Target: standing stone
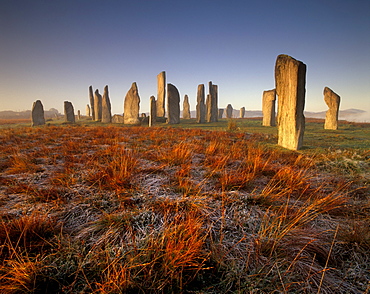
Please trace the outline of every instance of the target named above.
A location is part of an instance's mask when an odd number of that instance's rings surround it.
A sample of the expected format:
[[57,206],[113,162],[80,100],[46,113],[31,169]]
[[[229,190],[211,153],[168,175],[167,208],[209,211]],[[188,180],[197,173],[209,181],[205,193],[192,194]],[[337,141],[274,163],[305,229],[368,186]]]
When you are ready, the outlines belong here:
[[79,109],[77,112],[77,119],[80,120],[81,120],[81,113]]
[[151,96],[150,99],[150,105],[149,110],[150,108],[149,117],[149,127],[155,125],[157,117],[156,100],[154,96]]
[[175,86],[171,84],[167,84],[167,111],[168,119],[167,123],[170,124],[179,124],[180,122],[180,96],[178,90]]
[[245,114],[245,107],[241,107],[243,108],[240,108],[240,118],[244,118]]
[[276,97],[276,93],[275,89],[271,89],[273,90],[264,91],[263,93],[262,104],[263,122],[263,126],[276,126],[275,111]]
[[71,102],[67,101],[64,101],[64,112],[65,122],[74,123],[75,123],[75,119],[74,108]]
[[91,110],[89,104],[86,105],[85,113],[86,117],[89,117],[90,119],[91,115]]
[[165,89],[166,83],[166,76],[165,71],[163,71],[157,75],[157,102],[156,100],[157,106],[157,117],[165,117],[165,99],[166,93]]
[[207,94],[206,103],[206,121],[209,122],[211,121],[211,98],[210,94]]
[[139,118],[140,102],[140,97],[138,92],[138,88],[136,82],[134,82],[131,87],[127,93],[125,97],[124,104],[124,123],[127,124],[139,124],[140,122]]
[[199,86],[198,84],[197,95],[196,116],[196,119],[197,123],[205,123],[206,119],[206,114],[205,97],[205,93],[204,84],[200,84]]
[[94,100],[95,102],[93,91],[93,89],[91,85],[89,88],[89,95],[90,105],[91,111],[91,115],[93,122],[95,119],[95,106],[94,108],[95,103]]
[[98,88],[95,92],[94,99],[94,113],[95,121],[101,121],[102,117],[102,96],[100,94]]
[[340,96],[338,95],[329,88],[325,87],[323,92],[324,96],[324,99],[329,108],[326,113],[326,115],[324,129],[337,130],[338,128],[338,118],[340,102]]
[[189,95],[185,95],[184,97],[183,106],[183,119],[189,119],[191,118],[190,107],[188,96]]
[[227,119],[231,119],[233,116],[233,108],[231,104],[228,104],[226,108],[226,117]]
[[40,100],[36,100],[33,104],[32,108],[31,117],[32,123],[31,121],[31,126],[45,125],[44,111],[42,103]]
[[207,122],[217,122],[218,120],[218,89],[217,85],[213,85],[211,81],[209,83],[209,93],[207,96],[206,107],[207,105],[207,111],[206,118]]
[[304,109],[305,101],[306,66],[304,63],[286,55],[278,55],[275,66],[275,75],[276,93],[278,97],[278,144],[286,149],[297,150],[302,147],[305,125]]
[[102,99],[102,123],[111,123],[112,119],[111,109],[111,105],[109,95],[108,86],[106,85],[104,89],[104,91]]
[[224,111],[224,109],[219,109],[218,112],[218,119],[222,119]]
[[121,115],[116,114],[112,116],[112,123],[119,123],[123,124],[124,122],[123,116]]

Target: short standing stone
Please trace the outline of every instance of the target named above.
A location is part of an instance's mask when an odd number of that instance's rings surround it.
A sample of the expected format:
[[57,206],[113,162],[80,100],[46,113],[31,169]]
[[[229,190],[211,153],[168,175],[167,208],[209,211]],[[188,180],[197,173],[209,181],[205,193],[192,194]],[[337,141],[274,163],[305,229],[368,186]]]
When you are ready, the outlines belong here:
[[150,104],[149,121],[149,127],[155,125],[157,119],[156,100],[154,96],[151,96],[150,99]]
[[65,121],[71,123],[75,123],[75,119],[74,108],[71,102],[67,101],[64,101],[64,113]]
[[112,116],[112,123],[119,123],[123,124],[124,122],[123,115],[120,115],[116,114]]
[[197,95],[196,116],[196,119],[197,123],[204,123],[206,120],[206,114],[205,97],[205,93],[204,84],[200,84],[199,86],[198,84]]
[[138,88],[136,82],[134,82],[131,87],[127,93],[125,97],[124,104],[124,123],[127,124],[139,124],[140,122],[139,118],[140,102],[140,97],[138,92]]
[[171,84],[167,84],[167,106],[168,124],[179,124],[180,122],[180,96],[178,90],[175,86]]
[[226,118],[231,119],[233,116],[233,108],[231,104],[228,104],[226,108]]
[[94,103],[95,105],[94,98],[93,89],[91,85],[89,88],[89,96],[91,111],[90,111],[92,119],[93,120],[95,120],[95,113],[94,108],[95,110]]
[[245,107],[241,107],[243,108],[240,108],[240,118],[244,118],[245,114]]
[[90,117],[91,115],[91,110],[89,104],[86,105],[85,113],[86,117]]
[[165,99],[166,93],[165,89],[166,83],[166,76],[165,71],[163,71],[157,75],[157,102],[156,100],[157,106],[157,117],[165,117]]
[[276,93],[278,97],[278,144],[286,149],[297,150],[302,147],[305,126],[304,108],[305,102],[306,67],[304,63],[286,55],[278,55],[275,66],[275,75]]
[[78,120],[81,120],[81,112],[79,109],[77,112],[77,116]]
[[101,121],[102,117],[102,96],[100,94],[98,88],[95,92],[94,99],[94,113],[95,121]]
[[106,85],[104,89],[104,93],[102,99],[102,122],[105,123],[111,123],[112,118],[111,111],[111,105],[109,95],[108,86]]
[[336,130],[338,129],[338,118],[340,102],[340,96],[338,95],[329,88],[325,87],[323,93],[324,95],[324,99],[329,108],[326,113],[325,123],[324,127],[325,129]]
[[186,95],[184,96],[183,107],[183,118],[185,119],[189,119],[191,118],[190,107],[188,95]]
[[218,118],[221,119],[222,119],[224,112],[224,108],[223,110],[222,108],[218,110]]
[[275,89],[271,89],[273,90],[263,91],[262,104],[263,122],[263,126],[275,126],[276,124],[275,111],[276,97],[276,93]]
[[32,108],[31,117],[32,122],[31,126],[45,125],[45,122],[44,111],[42,103],[40,100],[36,100],[33,104]]

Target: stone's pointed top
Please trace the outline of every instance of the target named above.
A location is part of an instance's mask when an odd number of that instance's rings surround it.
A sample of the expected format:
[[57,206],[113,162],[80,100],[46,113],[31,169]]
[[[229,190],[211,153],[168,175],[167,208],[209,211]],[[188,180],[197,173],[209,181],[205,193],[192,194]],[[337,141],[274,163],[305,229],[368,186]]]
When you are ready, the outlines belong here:
[[324,96],[326,93],[329,93],[339,96],[338,94],[333,91],[333,90],[328,87],[325,87],[323,91]]
[[104,88],[104,91],[108,91],[108,86],[107,84]]
[[95,91],[95,94],[99,94],[99,90],[97,88]]

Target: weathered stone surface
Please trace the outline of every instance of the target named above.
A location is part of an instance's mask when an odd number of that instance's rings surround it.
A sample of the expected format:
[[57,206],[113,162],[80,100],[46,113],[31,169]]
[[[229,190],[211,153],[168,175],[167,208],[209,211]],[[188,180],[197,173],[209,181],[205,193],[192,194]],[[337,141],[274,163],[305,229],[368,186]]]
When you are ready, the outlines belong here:
[[338,118],[340,102],[340,96],[327,87],[325,87],[323,92],[324,96],[324,99],[329,108],[326,113],[326,115],[324,127],[325,129],[336,130],[338,129]]
[[209,83],[209,93],[207,96],[206,106],[207,108],[206,118],[207,122],[217,122],[218,120],[218,87],[217,85],[213,85],[211,81]]
[[42,103],[40,100],[36,100],[33,104],[31,114],[31,126],[45,125],[45,122],[44,111]]
[[127,93],[125,97],[124,106],[124,123],[127,124],[139,124],[140,122],[139,118],[140,102],[140,97],[138,92],[138,88],[136,82],[134,82],[131,87]]
[[226,108],[226,118],[227,118],[229,119],[233,117],[233,108],[231,104],[228,104]]
[[245,114],[245,107],[241,107],[243,108],[240,108],[240,118],[244,118]]
[[64,101],[64,114],[65,122],[74,123],[75,123],[75,119],[74,108],[71,102],[67,101]]
[[222,108],[218,110],[218,119],[222,119],[224,112],[224,108],[223,110]]
[[205,123],[206,119],[206,115],[205,96],[205,89],[204,84],[200,84],[199,86],[198,84],[197,95],[196,116],[196,119],[197,123]]
[[183,118],[185,119],[189,119],[191,118],[190,107],[188,95],[186,95],[184,96],[183,107]]
[[101,121],[102,117],[102,96],[100,94],[98,88],[95,92],[94,99],[94,113],[95,121]]
[[171,84],[167,84],[167,111],[168,119],[167,123],[170,124],[179,124],[180,122],[180,96],[178,90],[175,86]]
[[157,118],[156,100],[154,96],[151,96],[150,99],[149,116],[149,127],[155,125]]
[[104,91],[102,99],[102,123],[111,123],[112,119],[111,109],[111,105],[109,95],[108,86],[106,85],[104,89]]
[[86,117],[90,118],[91,116],[91,109],[89,104],[87,104],[85,109],[85,113]]
[[165,71],[163,71],[157,75],[157,108],[157,117],[165,117],[165,100],[166,92],[165,88],[166,84],[166,76]]
[[123,124],[124,122],[124,120],[123,115],[120,115],[116,114],[112,116],[112,123],[119,123]]
[[95,120],[95,109],[94,104],[95,106],[94,98],[93,89],[91,85],[89,88],[89,95],[90,105],[91,111],[90,111],[92,119],[93,120]]
[[304,63],[286,55],[278,55],[275,66],[275,75],[276,93],[278,97],[278,144],[286,149],[296,150],[300,149],[302,146],[305,127],[305,118],[303,113],[305,102],[306,67]]
[[275,126],[276,124],[275,112],[276,112],[275,106],[276,104],[276,93],[275,89],[271,89],[273,90],[268,90],[263,92],[262,103],[263,122],[263,126]]

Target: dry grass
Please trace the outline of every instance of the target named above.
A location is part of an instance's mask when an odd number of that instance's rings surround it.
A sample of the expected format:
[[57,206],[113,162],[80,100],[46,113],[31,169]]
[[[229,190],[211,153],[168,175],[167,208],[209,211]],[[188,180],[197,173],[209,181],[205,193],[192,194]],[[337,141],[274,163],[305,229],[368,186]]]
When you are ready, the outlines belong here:
[[369,293],[370,208],[368,180],[366,170],[369,158],[367,152],[329,152],[312,155],[268,147],[266,135],[240,133],[233,127],[228,132],[172,128],[64,126],[42,128],[22,128],[4,129],[0,135],[0,257],[0,293]]

